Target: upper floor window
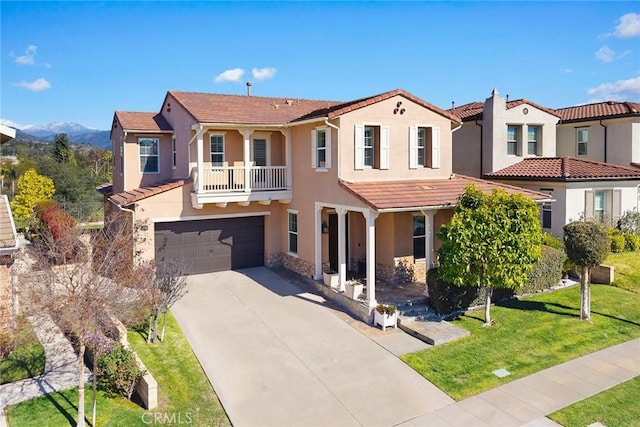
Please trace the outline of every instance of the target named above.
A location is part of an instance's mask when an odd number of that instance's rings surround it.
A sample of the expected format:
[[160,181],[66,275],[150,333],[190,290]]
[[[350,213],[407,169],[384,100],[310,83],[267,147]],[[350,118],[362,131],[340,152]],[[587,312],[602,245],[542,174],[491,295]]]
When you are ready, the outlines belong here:
[[588,150],[589,128],[577,128],[576,131],[576,142],[577,140],[576,154],[579,156],[585,156],[588,154]]
[[519,135],[519,127],[514,125],[507,125],[507,155],[518,155]]
[[426,250],[425,215],[417,215],[413,217],[413,248],[414,260],[420,259],[424,259],[426,256]]
[[540,126],[528,126],[528,134],[527,155],[538,155],[539,144],[540,130]]
[[355,169],[375,168],[380,169],[389,169],[389,130],[388,126],[360,125],[355,125],[355,151],[354,155],[355,161]]
[[139,148],[140,170],[141,173],[159,173],[159,138],[139,138],[138,141]]
[[409,165],[410,169],[414,169],[420,166],[432,168],[440,168],[440,151],[439,128],[435,127],[415,127],[411,126],[409,130]]
[[224,135],[219,134],[215,134],[210,136],[210,159],[212,167],[224,167]]
[[176,139],[174,135],[172,138],[172,168],[175,169],[177,164],[177,156],[176,143]]
[[327,128],[319,128],[312,130],[312,166],[314,169],[325,170],[331,168],[331,131]]

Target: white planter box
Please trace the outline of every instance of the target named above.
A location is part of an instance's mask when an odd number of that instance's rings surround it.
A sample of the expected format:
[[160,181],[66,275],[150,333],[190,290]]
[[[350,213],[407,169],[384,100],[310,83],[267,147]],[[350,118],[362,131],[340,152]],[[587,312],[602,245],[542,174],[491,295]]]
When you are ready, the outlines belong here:
[[338,273],[330,273],[324,272],[323,275],[324,284],[329,287],[333,288],[337,288],[339,284],[339,277]]
[[390,314],[381,314],[376,310],[374,308],[374,317],[375,325],[380,325],[385,332],[386,327],[392,327],[397,328],[397,314],[398,316],[397,310],[394,314],[388,315]]
[[351,283],[347,282],[346,285],[346,293],[351,299],[356,300],[362,293],[364,288],[363,284],[357,282]]

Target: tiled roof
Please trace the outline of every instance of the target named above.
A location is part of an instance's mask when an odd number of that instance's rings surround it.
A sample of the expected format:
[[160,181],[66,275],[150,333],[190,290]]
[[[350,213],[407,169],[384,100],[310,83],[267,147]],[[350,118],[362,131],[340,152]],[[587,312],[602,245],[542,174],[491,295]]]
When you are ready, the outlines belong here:
[[173,189],[183,186],[193,180],[189,178],[187,179],[167,180],[151,186],[142,187],[112,195],[109,200],[120,206],[126,206],[136,202]]
[[[483,118],[484,102],[477,101],[479,102],[473,102],[450,109],[448,111],[460,117],[463,121],[480,120]],[[506,104],[506,110],[511,109],[524,104],[529,105],[560,118],[560,114],[555,110],[540,105],[525,99],[517,99],[519,100],[507,101]]]
[[590,120],[604,118],[631,116],[640,116],[640,103],[608,101],[596,103],[563,108],[556,110],[560,115],[562,122],[568,122]]
[[511,166],[486,175],[488,178],[567,181],[612,180],[640,179],[640,169],[571,157],[564,157],[544,158],[536,157],[525,159]]
[[304,99],[249,96],[188,92],[169,91],[168,93],[178,102],[200,123],[260,124],[285,124],[316,111],[325,109],[341,103],[334,101],[308,100]]
[[344,102],[316,100],[232,95],[171,91],[167,92],[188,111],[199,123],[263,124],[285,124],[314,118],[327,117],[331,119],[347,113],[399,95],[408,99],[455,122],[461,122],[458,117],[401,89],[397,89],[380,94],[352,101]]
[[468,185],[472,184],[480,188],[484,192],[488,193],[497,188],[502,188],[510,194],[519,193],[532,198],[537,201],[549,200],[549,196],[546,194],[517,187],[459,175],[454,175],[451,179],[363,182],[350,183],[342,181],[339,184],[375,210],[395,209],[418,209],[456,205],[459,197]]
[[107,183],[103,184],[102,184],[96,187],[96,191],[104,195],[105,194],[109,194],[113,192],[113,186],[112,182]]
[[132,130],[150,132],[164,132],[173,130],[171,126],[161,114],[148,112],[139,112],[117,111],[115,113],[115,117],[118,121],[124,130]]

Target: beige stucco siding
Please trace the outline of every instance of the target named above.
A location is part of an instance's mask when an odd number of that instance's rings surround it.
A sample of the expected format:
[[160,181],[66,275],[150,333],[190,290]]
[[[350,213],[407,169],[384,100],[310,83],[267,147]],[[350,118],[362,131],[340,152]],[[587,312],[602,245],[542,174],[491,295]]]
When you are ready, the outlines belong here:
[[[586,121],[588,122],[568,123],[557,126],[557,157],[578,157],[591,160],[600,161],[604,161],[604,127],[600,126],[599,121]],[[577,145],[577,129],[588,128],[588,133],[587,156],[578,156]],[[609,127],[609,132],[612,130]]]
[[[123,187],[125,191],[144,186],[147,186],[164,180],[171,179],[173,175],[171,153],[171,134],[155,134],[147,133],[141,134],[128,132],[124,146],[124,166],[125,164]],[[138,142],[140,138],[157,138],[159,141],[159,173],[140,173],[140,158]]]
[[176,167],[172,172],[173,178],[184,178],[189,176],[191,171],[189,164],[189,142],[195,133],[190,127],[196,123],[194,118],[168,93],[162,108],[161,113],[173,128],[176,141],[176,157],[177,161]]
[[462,127],[453,133],[452,164],[453,172],[458,174],[480,178],[481,176],[481,140],[482,128],[473,121],[463,123]]

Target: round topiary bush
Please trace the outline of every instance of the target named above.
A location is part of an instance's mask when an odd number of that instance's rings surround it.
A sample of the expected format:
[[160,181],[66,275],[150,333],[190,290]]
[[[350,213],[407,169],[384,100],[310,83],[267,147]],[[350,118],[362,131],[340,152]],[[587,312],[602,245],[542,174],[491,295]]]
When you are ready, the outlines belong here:
[[629,232],[624,232],[623,234],[625,242],[624,247],[625,245],[625,250],[630,251],[637,251],[640,247],[640,237],[637,235],[633,233]]

